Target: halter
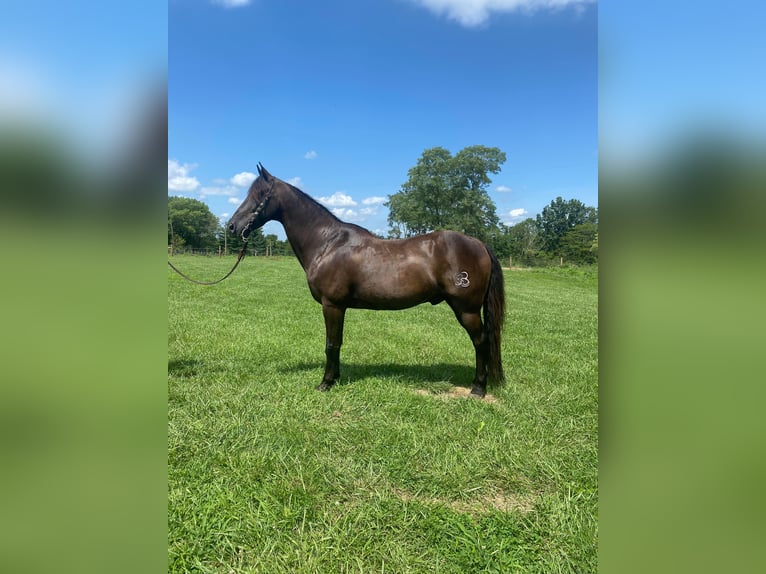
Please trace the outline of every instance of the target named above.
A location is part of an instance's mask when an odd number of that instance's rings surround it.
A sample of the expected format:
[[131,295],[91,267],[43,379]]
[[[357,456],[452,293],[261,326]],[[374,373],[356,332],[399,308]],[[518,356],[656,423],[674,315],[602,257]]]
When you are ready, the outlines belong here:
[[274,180],[272,180],[272,183],[266,191],[262,200],[251,214],[246,223],[241,233],[241,238],[246,244],[247,240],[246,234],[248,234],[254,222],[262,211],[273,194]]

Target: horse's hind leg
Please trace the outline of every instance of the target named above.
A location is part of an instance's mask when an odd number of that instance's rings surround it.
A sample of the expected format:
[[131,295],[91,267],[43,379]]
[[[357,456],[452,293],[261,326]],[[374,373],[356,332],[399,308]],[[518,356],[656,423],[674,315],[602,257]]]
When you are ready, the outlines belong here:
[[340,378],[340,351],[342,343],[345,309],[328,304],[323,304],[323,312],[326,329],[326,345],[325,349],[326,359],[326,366],[325,373],[317,389],[321,391],[327,391]]
[[480,312],[463,312],[453,307],[453,310],[458,320],[470,337],[475,349],[476,359],[476,373],[472,384],[471,395],[481,398],[485,396],[486,392],[487,378],[487,369],[489,349],[489,340],[482,323]]

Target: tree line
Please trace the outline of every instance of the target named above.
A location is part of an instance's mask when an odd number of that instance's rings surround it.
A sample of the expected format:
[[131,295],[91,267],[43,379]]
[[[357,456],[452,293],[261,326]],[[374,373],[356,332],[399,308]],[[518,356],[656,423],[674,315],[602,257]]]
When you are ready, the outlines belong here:
[[[174,253],[181,253],[191,251],[200,251],[228,253],[237,253],[241,248],[243,243],[241,237],[233,235],[227,231],[224,224],[213,214],[205,203],[196,199],[177,196],[168,196],[168,245],[172,247]],[[293,250],[288,241],[279,240],[276,234],[264,234],[261,228],[250,233],[248,240],[248,252],[258,255],[293,255]]]
[[558,196],[534,218],[529,218],[512,226],[504,226],[499,236],[492,245],[497,254],[507,257],[512,257],[514,261],[526,266],[533,266],[555,264],[561,261],[578,264],[592,264],[598,261],[598,208],[587,206],[577,199],[565,200]]
[[[403,238],[443,229],[460,231],[484,241],[503,259],[512,258],[515,263],[527,266],[557,264],[561,261],[578,264],[596,264],[598,257],[598,209],[575,199],[554,198],[538,215],[511,226],[502,224],[496,212],[496,207],[488,193],[489,175],[498,173],[507,156],[499,148],[476,145],[464,148],[454,155],[442,147],[426,149],[408,174],[408,178],[399,191],[389,196],[388,203],[389,238]],[[241,246],[241,238],[231,236],[203,202],[191,198],[168,197],[168,241],[176,252],[186,249],[237,252]],[[293,255],[289,241],[280,241],[275,234],[265,235],[260,228],[250,235],[249,244],[257,254]]]

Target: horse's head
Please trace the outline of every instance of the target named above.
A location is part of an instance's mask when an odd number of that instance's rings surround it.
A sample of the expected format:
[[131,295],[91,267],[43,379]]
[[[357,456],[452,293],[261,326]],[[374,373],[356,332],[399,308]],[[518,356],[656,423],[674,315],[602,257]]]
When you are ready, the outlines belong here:
[[233,235],[240,235],[245,241],[252,231],[259,228],[273,217],[275,205],[271,200],[275,190],[275,185],[278,180],[273,176],[259,163],[257,167],[259,175],[250,186],[247,196],[230,219],[228,229]]

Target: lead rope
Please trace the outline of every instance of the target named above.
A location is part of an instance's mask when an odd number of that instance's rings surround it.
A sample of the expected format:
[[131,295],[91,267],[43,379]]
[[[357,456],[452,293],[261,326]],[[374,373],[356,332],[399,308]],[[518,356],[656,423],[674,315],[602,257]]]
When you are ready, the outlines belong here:
[[187,280],[196,284],[208,286],[218,284],[230,276],[235,270],[246,254],[247,241],[245,241],[239,252],[238,257],[232,269],[223,277],[215,281],[209,282],[205,282],[194,279],[190,277],[178,269],[168,260],[168,264],[174,271]]

